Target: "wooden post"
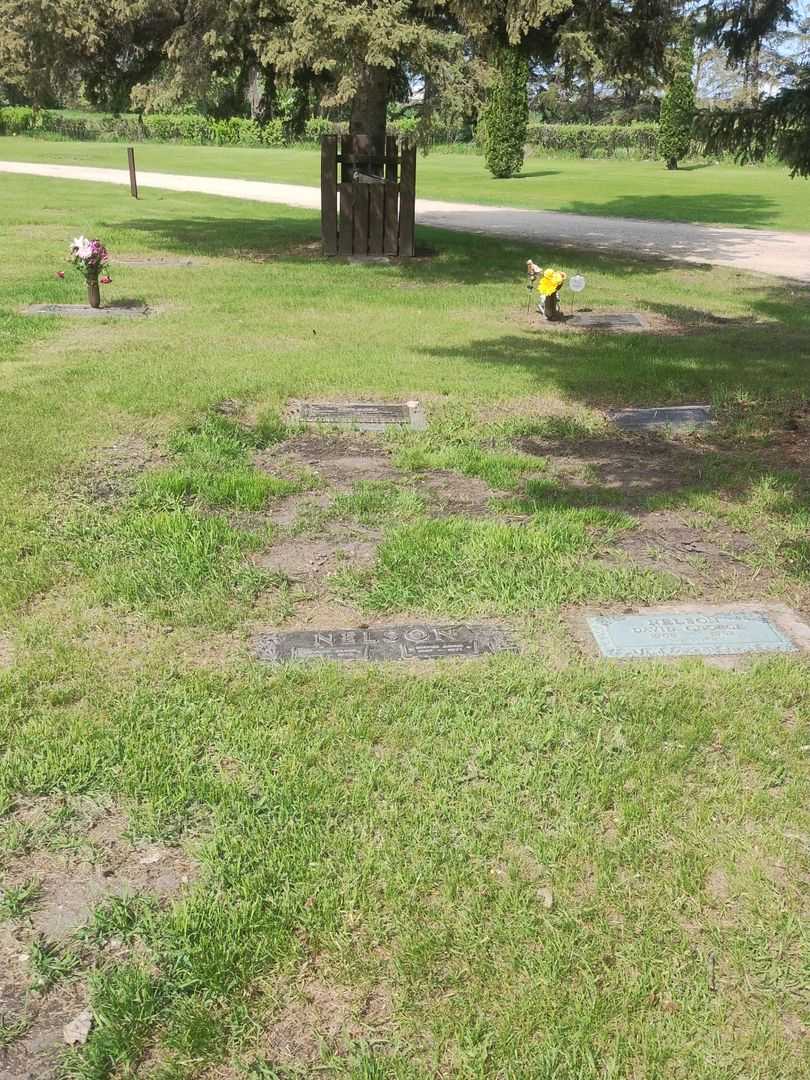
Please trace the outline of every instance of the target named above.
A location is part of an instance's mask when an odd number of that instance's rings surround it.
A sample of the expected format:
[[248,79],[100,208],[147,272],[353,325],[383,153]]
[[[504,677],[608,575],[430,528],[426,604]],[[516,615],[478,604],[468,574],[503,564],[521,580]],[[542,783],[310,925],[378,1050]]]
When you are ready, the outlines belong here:
[[321,142],[321,217],[322,251],[324,255],[333,256],[337,254],[338,248],[337,187],[337,156],[338,140],[336,135],[323,136]]
[[398,254],[398,202],[397,179],[397,144],[395,136],[386,136],[385,163],[384,214],[383,233],[383,254],[395,256]]
[[404,257],[413,257],[415,253],[415,199],[416,167],[416,146],[402,146],[401,151],[399,217],[399,256]]
[[130,182],[130,188],[131,194],[135,199],[139,199],[135,165],[134,148],[128,147],[127,152],[129,172]]

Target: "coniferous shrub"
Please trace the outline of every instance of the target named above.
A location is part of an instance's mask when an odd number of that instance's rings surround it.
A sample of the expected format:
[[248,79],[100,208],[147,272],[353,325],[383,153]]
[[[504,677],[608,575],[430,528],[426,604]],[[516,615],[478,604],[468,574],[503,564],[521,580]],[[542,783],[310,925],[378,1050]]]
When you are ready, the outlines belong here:
[[666,162],[668,169],[676,169],[679,160],[686,156],[690,146],[695,117],[695,90],[692,76],[694,61],[694,38],[690,27],[683,31],[679,44],[674,76],[661,104],[658,153]]
[[485,160],[488,169],[495,178],[508,178],[520,171],[523,163],[528,124],[528,62],[515,48],[499,49],[494,58],[495,76],[488,90],[486,103],[482,112],[483,137]]

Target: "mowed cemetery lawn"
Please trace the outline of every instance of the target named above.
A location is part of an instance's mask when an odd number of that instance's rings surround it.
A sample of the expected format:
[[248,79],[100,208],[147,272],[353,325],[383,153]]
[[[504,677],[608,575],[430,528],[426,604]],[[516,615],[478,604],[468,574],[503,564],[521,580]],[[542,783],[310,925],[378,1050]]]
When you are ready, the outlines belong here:
[[[687,162],[675,173],[669,172],[661,162],[528,157],[521,175],[508,180],[493,180],[479,154],[434,152],[418,158],[418,195],[425,198],[542,210],[797,231],[810,231],[810,185],[790,177],[788,170],[780,166],[743,167],[705,162]],[[135,146],[138,169],[319,186],[320,153],[317,147],[270,149],[204,147],[145,143]],[[8,136],[0,138],[0,159],[127,168],[126,147],[122,144],[50,141]]]
[[[783,603],[810,620],[809,290],[728,271],[547,251],[424,230],[417,241],[429,254],[406,265],[357,265],[319,259],[317,215],[280,207],[149,191],[136,203],[124,188],[3,176],[0,290],[0,1074],[45,1078],[59,1066],[72,1078],[253,1078],[648,1080],[801,1080],[809,1068],[810,666],[804,654],[759,658],[727,668],[692,659],[618,664],[595,657],[581,616],[671,602]],[[520,653],[413,665],[262,664],[252,657],[254,635],[272,628],[322,628],[465,619],[507,625]],[[647,313],[654,329],[637,334],[579,333],[529,322],[522,272],[526,257],[587,275],[580,306]],[[83,301],[82,279],[62,260],[77,232],[106,241],[114,280],[103,299],[148,303],[151,317],[113,321],[23,317],[22,304]],[[302,428],[285,418],[293,399],[421,401],[429,429],[376,435]],[[703,434],[621,434],[605,418],[611,406],[713,402],[719,424]],[[90,1006],[93,1026],[86,1043],[66,1050],[62,1029]]]

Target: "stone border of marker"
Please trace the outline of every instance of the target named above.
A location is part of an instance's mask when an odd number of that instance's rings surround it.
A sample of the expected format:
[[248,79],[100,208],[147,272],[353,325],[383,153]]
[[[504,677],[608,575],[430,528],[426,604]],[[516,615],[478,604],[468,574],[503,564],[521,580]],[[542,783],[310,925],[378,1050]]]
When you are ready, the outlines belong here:
[[408,427],[414,430],[426,430],[428,421],[421,403],[417,399],[405,402],[329,402],[293,401],[288,404],[287,416],[290,421],[309,425],[334,426],[368,432],[383,431],[390,427]]
[[150,309],[144,305],[134,306],[112,305],[93,308],[88,305],[50,304],[32,304],[22,309],[22,314],[32,316],[72,317],[96,319],[105,317],[122,318],[144,318],[151,314]]
[[570,613],[567,620],[575,638],[585,652],[592,657],[622,663],[635,663],[641,661],[671,662],[690,657],[702,659],[717,666],[736,666],[741,662],[776,655],[796,656],[810,651],[810,628],[792,608],[775,602],[739,602],[711,604],[678,603],[614,610],[589,607]]

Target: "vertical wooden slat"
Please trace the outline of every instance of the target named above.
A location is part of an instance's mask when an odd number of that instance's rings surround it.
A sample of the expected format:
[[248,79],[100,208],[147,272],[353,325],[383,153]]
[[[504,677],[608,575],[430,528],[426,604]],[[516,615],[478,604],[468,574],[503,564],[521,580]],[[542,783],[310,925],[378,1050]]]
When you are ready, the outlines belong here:
[[127,151],[131,195],[136,199],[138,199],[138,191],[135,162],[134,148],[130,147],[126,149]]
[[355,183],[353,187],[353,254],[357,256],[363,256],[368,254],[369,210],[369,195],[370,185],[365,183]]
[[385,147],[386,164],[385,169],[384,212],[383,237],[383,253],[387,255],[398,255],[398,207],[397,166],[397,142],[395,136],[387,136]]
[[322,136],[321,145],[321,219],[322,251],[324,255],[333,256],[338,252],[337,187],[337,154],[338,140],[336,135]]
[[399,227],[399,253],[401,257],[412,257],[415,253],[415,191],[416,147],[403,147],[401,151],[400,186]]
[[340,179],[341,183],[347,183],[351,182],[351,175],[355,166],[347,163],[347,159],[352,156],[353,136],[347,135],[343,135],[340,140],[341,156],[341,172]]
[[369,187],[368,251],[369,255],[383,255],[383,247],[384,204],[385,190],[385,185],[382,181]]
[[340,224],[339,231],[339,254],[344,255],[351,255],[353,248],[353,189],[355,185],[348,183],[340,183],[339,188],[339,220]]

